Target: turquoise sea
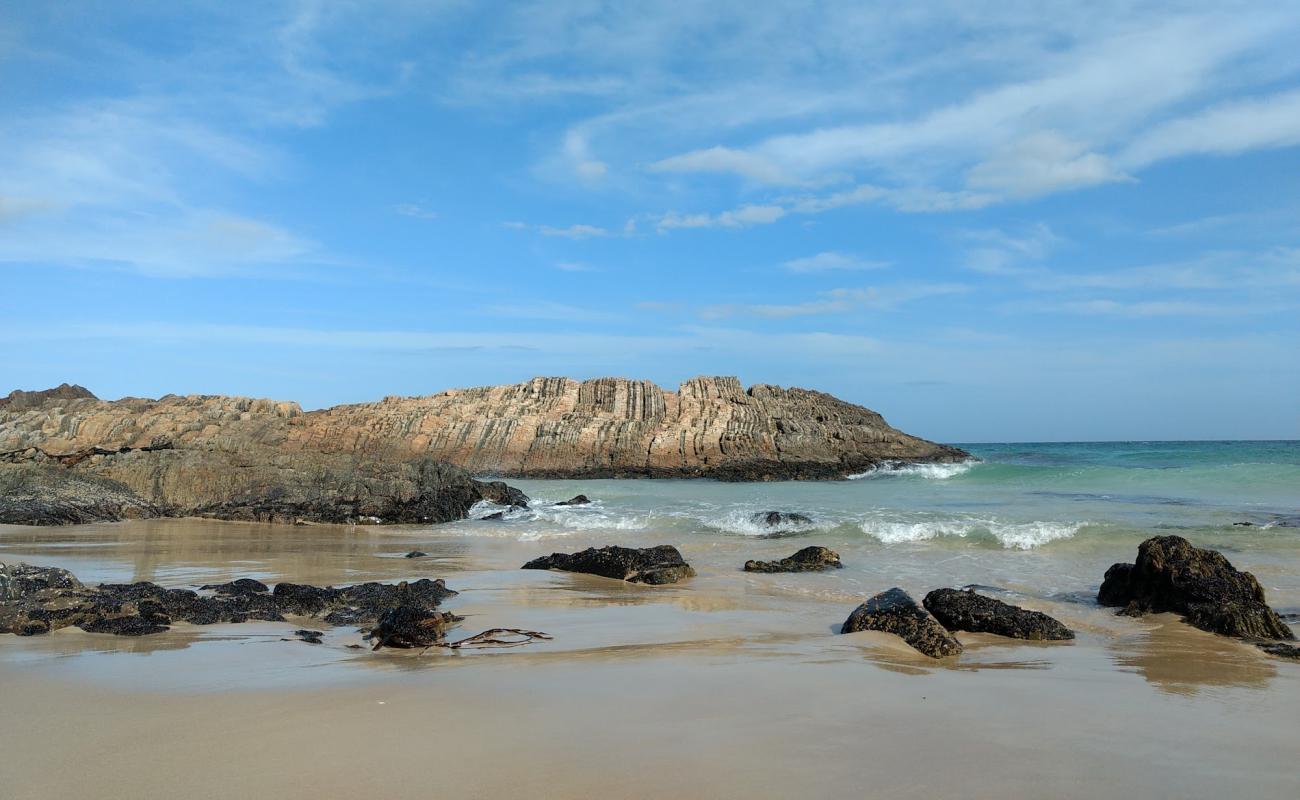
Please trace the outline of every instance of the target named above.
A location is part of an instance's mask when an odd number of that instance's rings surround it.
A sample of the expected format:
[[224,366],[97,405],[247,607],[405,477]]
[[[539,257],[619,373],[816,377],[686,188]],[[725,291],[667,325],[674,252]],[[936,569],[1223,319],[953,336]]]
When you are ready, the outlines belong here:
[[[503,521],[469,520],[444,527],[449,535],[553,544],[553,550],[603,543],[670,543],[751,557],[779,556],[809,543],[837,549],[864,574],[863,585],[910,582],[921,587],[950,584],[987,583],[1036,595],[1087,597],[1111,562],[1133,559],[1138,543],[1149,536],[1176,533],[1199,545],[1220,549],[1257,572],[1281,607],[1300,607],[1300,441],[1145,442],[961,444],[978,459],[964,464],[895,466],[832,482],[726,483],[703,480],[512,481],[534,498],[532,509],[507,512]],[[805,514],[812,522],[768,526],[754,516],[771,510]],[[556,507],[551,504],[582,492],[593,499],[590,506]]]

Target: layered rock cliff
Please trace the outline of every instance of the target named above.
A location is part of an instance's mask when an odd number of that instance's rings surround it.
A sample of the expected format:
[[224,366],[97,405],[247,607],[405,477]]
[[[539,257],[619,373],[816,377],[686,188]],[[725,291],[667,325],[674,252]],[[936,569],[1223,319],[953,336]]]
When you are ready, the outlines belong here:
[[145,479],[112,464],[128,462],[120,451],[212,450],[239,459],[306,455],[388,462],[430,457],[478,473],[523,477],[710,477],[737,480],[838,478],[890,461],[944,462],[968,458],[966,452],[909,435],[890,427],[878,413],[815,391],[758,384],[746,390],[734,377],[701,377],[684,382],[675,393],[645,381],[605,378],[579,382],[563,378],[538,378],[519,384],[449,391],[426,397],[390,397],[377,402],[303,412],[296,403],[223,396],[167,396],[157,400],[130,398],[109,402],[96,399],[79,387],[11,395],[9,402],[0,401],[0,460],[21,461],[54,457],[59,463],[99,464],[95,472],[134,487]]

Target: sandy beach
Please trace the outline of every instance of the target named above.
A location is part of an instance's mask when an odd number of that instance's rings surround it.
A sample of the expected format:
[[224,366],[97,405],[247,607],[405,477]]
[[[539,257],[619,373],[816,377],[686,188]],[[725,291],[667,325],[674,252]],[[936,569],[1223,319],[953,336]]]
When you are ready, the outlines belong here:
[[[43,637],[5,637],[0,655],[5,724],[0,726],[0,782],[13,797],[332,797],[364,792],[386,797],[468,796],[607,797],[901,797],[1288,796],[1300,788],[1295,769],[1300,665],[1269,658],[1248,645],[1196,630],[1165,614],[1134,620],[1068,597],[1021,599],[1076,629],[1074,643],[1025,643],[982,634],[958,634],[967,651],[937,663],[882,633],[837,634],[839,623],[862,595],[855,575],[755,576],[736,569],[738,555],[790,550],[789,540],[702,541],[681,546],[700,575],[676,586],[649,587],[572,574],[517,570],[518,564],[558,543],[397,528],[298,527],[170,520],[45,529],[0,529],[0,560],[62,565],[88,581],[149,580],[180,588],[241,576],[335,584],[432,576],[462,593],[445,607],[467,618],[452,638],[500,625],[546,631],[555,639],[505,651],[367,651],[353,628],[327,628],[322,646],[282,640],[314,620],[175,627],[155,636],[128,639],[65,629]],[[872,570],[917,572],[918,551],[888,547],[875,552]],[[1089,552],[1065,560],[1094,576],[1108,556]],[[562,550],[586,545],[580,534],[563,541]],[[415,544],[430,557],[401,558]]]

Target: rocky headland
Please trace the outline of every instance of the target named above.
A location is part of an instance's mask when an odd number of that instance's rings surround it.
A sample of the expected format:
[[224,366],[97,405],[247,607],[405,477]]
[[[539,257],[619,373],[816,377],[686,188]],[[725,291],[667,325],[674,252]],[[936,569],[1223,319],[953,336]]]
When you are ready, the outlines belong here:
[[889,426],[878,413],[815,391],[758,385],[745,390],[735,378],[695,378],[668,392],[649,382],[607,378],[578,382],[562,378],[539,378],[515,385],[449,391],[425,397],[390,397],[378,402],[304,412],[297,403],[224,396],[170,395],[157,399],[100,400],[84,388],[67,384],[39,392],[16,391],[0,400],[0,522],[56,524],[169,515],[286,522],[439,522],[462,518],[479,499],[526,506],[527,498],[503,484],[476,481],[470,473],[523,477],[710,477],[725,480],[834,479],[892,462],[944,462],[969,458],[964,451],[910,436]]

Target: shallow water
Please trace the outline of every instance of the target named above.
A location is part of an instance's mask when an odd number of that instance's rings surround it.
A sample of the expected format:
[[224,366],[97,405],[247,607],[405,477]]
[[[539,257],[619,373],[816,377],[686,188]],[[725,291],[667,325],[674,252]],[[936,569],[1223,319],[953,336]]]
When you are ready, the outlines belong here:
[[[144,580],[188,588],[241,577],[333,585],[439,576],[460,593],[444,606],[467,617],[452,639],[497,626],[542,630],[555,638],[506,651],[368,651],[357,631],[306,619],[199,627],[180,624],[157,636],[129,639],[68,629],[37,637],[0,637],[3,713],[24,724],[0,724],[0,782],[25,796],[214,797],[237,793],[311,798],[345,794],[576,797],[835,797],[875,793],[893,796],[1293,796],[1300,787],[1295,770],[1300,664],[1270,658],[1248,645],[1192,629],[1170,615],[1122,618],[1092,600],[1104,571],[1152,534],[1174,531],[1256,573],[1280,611],[1300,612],[1300,530],[1284,525],[1297,510],[1298,444],[974,445],[979,464],[880,471],[848,482],[729,484],[701,481],[514,481],[534,499],[531,510],[437,526],[278,526],[193,520],[161,520],[55,528],[0,527],[0,559],[62,566],[89,583]],[[968,584],[1057,617],[1078,632],[1073,643],[1029,643],[962,633],[963,655],[935,663],[882,633],[836,634],[847,613],[867,596],[897,584],[918,596],[939,586]],[[700,574],[676,586],[644,587],[588,576],[518,569],[537,554],[610,544],[676,544]],[[839,551],[846,568],[824,574],[752,575],[739,569],[747,558],[780,558],[809,543]],[[770,529],[751,518],[765,510],[801,511],[813,522]],[[301,626],[327,631],[321,646],[285,639]],[[580,508],[551,505],[580,492],[596,501]]]

